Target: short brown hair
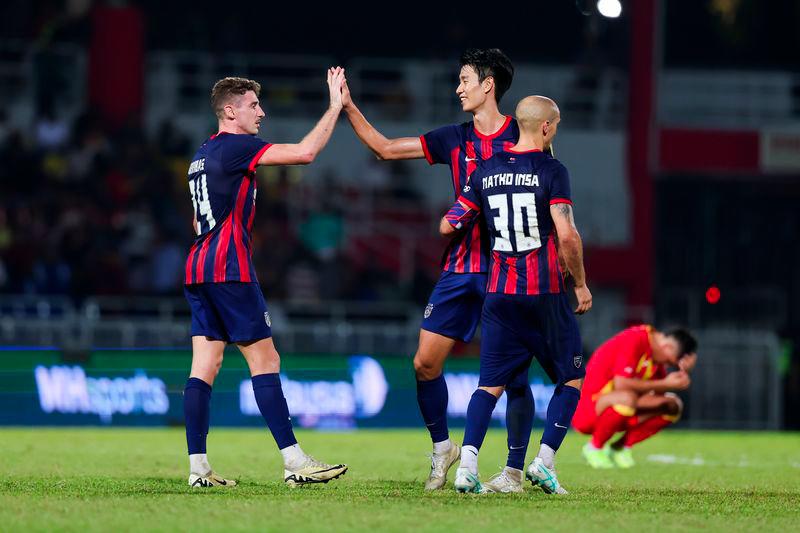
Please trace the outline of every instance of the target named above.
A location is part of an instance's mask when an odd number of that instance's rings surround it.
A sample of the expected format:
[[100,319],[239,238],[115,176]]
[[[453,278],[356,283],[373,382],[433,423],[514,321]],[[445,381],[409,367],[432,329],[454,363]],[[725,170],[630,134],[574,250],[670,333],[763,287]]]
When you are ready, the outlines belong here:
[[223,110],[233,96],[246,94],[249,91],[253,91],[258,97],[260,94],[261,86],[257,81],[239,77],[226,77],[216,82],[213,87],[211,93],[211,105],[216,115],[221,118],[223,115]]

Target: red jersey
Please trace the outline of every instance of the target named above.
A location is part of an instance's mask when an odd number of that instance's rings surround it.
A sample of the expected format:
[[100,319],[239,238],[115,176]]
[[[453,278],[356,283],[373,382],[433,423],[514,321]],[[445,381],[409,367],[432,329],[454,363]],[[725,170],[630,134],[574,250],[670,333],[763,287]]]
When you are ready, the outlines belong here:
[[651,338],[653,327],[646,324],[629,328],[617,334],[597,348],[590,359],[586,369],[586,375],[582,390],[582,397],[588,397],[593,403],[601,395],[614,390],[613,380],[615,376],[647,380],[663,379],[666,375],[666,366],[655,362],[652,357],[652,349]]

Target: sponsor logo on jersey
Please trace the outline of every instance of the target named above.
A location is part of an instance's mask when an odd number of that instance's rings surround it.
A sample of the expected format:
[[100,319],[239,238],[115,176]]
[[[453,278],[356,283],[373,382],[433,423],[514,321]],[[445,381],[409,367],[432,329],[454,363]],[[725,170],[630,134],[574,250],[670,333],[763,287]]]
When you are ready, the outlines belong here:
[[435,306],[431,303],[429,303],[426,307],[424,311],[424,318],[429,318],[431,314],[434,307]]

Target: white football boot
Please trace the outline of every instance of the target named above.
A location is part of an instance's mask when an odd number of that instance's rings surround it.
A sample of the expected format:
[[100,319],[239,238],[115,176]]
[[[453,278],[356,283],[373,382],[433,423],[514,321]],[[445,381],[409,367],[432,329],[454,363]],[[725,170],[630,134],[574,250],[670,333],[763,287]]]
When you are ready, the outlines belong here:
[[305,460],[297,467],[291,468],[287,465],[284,466],[284,480],[288,486],[293,487],[309,484],[322,483],[327,483],[331,480],[343,476],[349,467],[344,464],[331,465],[316,460],[309,456],[305,456]]
[[456,491],[460,493],[475,493],[479,494],[483,492],[483,488],[478,475],[471,473],[467,467],[459,467],[456,472],[456,477],[454,483]]
[[226,479],[211,471],[207,474],[203,475],[192,473],[190,473],[188,480],[189,486],[193,488],[205,488],[218,486],[227,487],[232,487],[237,485],[237,481]]
[[445,485],[448,471],[460,458],[461,449],[456,443],[452,443],[447,452],[440,454],[435,453],[431,455],[431,469],[430,474],[425,484],[425,490],[429,491],[441,489]]
[[550,469],[545,466],[541,458],[536,457],[531,463],[527,469],[526,474],[526,478],[531,482],[533,486],[538,486],[541,490],[547,494],[569,494],[560,484],[556,476],[555,470]]
[[496,474],[488,481],[482,484],[484,493],[520,493],[525,492],[522,485],[523,477],[523,471],[513,468],[505,467],[500,473]]

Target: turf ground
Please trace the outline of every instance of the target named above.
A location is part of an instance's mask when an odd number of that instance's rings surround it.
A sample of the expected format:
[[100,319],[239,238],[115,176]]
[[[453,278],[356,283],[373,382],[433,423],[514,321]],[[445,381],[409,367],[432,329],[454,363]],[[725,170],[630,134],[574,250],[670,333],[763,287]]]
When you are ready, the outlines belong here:
[[[423,493],[422,482],[428,472],[428,441],[423,431],[361,431],[350,433],[297,432],[304,449],[323,460],[349,463],[348,475],[330,484],[291,489],[282,485],[280,456],[266,431],[214,430],[209,437],[210,457],[216,470],[241,481],[236,489],[201,491],[187,488],[184,434],[180,429],[0,429],[0,531],[59,530],[193,530],[357,531],[532,530],[670,530],[703,529],[737,531],[800,531],[800,434],[667,431],[635,448],[638,465],[630,471],[590,471],[581,461],[579,449],[586,439],[571,432],[558,456],[559,477],[572,494],[562,497],[549,497],[527,485],[525,495],[458,495],[452,488],[452,476],[445,491]],[[481,454],[481,471],[485,480],[503,464],[505,441],[502,431],[491,431]]]

